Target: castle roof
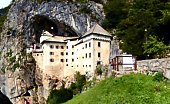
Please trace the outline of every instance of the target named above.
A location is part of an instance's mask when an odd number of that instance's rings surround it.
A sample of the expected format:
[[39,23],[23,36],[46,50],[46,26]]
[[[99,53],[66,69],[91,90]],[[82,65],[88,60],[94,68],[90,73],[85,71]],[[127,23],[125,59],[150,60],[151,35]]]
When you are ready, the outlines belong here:
[[41,42],[41,44],[46,43],[65,43],[64,39],[65,38],[60,36],[56,36],[54,37],[49,37]]
[[91,34],[98,34],[108,36],[113,36],[110,34],[98,24],[96,23],[90,30],[86,32],[83,36],[84,37]]

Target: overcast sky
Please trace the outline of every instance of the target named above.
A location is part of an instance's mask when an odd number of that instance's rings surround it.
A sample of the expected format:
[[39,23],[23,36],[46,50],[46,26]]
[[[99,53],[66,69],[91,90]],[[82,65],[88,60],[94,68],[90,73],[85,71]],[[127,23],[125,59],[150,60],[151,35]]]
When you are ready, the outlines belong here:
[[0,0],[0,9],[5,7],[9,5],[10,4],[12,0]]

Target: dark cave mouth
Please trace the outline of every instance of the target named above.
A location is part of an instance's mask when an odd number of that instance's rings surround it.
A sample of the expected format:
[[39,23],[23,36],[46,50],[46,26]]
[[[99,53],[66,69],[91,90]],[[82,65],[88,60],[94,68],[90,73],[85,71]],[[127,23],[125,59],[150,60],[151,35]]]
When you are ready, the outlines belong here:
[[33,20],[31,24],[31,31],[32,37],[34,37],[33,41],[34,39],[37,42],[41,41],[39,40],[41,35],[43,31],[47,31],[55,36],[63,36],[72,37],[76,37],[79,35],[69,26],[68,26],[62,22],[58,22],[60,21],[54,19],[54,20],[49,19],[47,16],[40,15],[36,15],[31,19]]

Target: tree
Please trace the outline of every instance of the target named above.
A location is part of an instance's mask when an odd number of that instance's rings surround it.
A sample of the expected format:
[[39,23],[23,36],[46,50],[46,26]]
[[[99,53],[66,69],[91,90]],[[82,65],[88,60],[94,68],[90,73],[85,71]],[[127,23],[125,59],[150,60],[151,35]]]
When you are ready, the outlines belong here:
[[73,92],[74,96],[75,95],[79,93],[81,93],[82,90],[84,85],[86,84],[86,79],[85,75],[81,75],[80,72],[76,72],[75,77],[75,83],[72,83],[70,87],[70,88]]
[[149,40],[148,41],[144,43],[144,51],[145,49],[144,54],[145,54],[150,56],[154,58],[159,58],[163,57],[166,53],[166,51],[168,48],[169,47],[165,45],[162,41],[158,41],[156,37],[154,36],[149,36]]
[[117,25],[121,20],[126,18],[127,17],[129,5],[130,3],[126,1],[130,1],[128,0],[108,0],[108,2],[104,5],[104,9],[106,16],[106,17],[103,23],[103,27],[107,29],[117,28],[116,27]]
[[[123,42],[122,46],[120,47],[122,48],[124,52],[130,53],[137,56],[138,59],[144,59],[146,56],[145,52],[144,54],[145,48],[144,50],[143,44],[149,39],[149,35],[156,36],[157,36],[157,39],[160,40],[165,40],[165,36],[168,37],[169,37],[169,35],[165,35],[166,33],[165,31],[164,34],[160,35],[154,35],[160,33],[159,31],[164,22],[162,21],[166,20],[164,15],[162,11],[169,11],[166,5],[168,4],[164,1],[160,0],[148,0],[150,1],[142,0],[134,0],[131,5],[130,7],[129,5],[127,18],[123,19],[121,19],[116,28],[116,34]],[[169,38],[167,39],[166,37],[166,41],[170,42]],[[168,28],[169,25],[166,25],[167,29]],[[165,22],[169,24],[170,24],[170,22]],[[169,21],[170,19],[166,19]],[[169,30],[169,29],[166,30],[170,31]],[[164,44],[165,41],[163,41]],[[146,30],[148,31],[145,31]]]

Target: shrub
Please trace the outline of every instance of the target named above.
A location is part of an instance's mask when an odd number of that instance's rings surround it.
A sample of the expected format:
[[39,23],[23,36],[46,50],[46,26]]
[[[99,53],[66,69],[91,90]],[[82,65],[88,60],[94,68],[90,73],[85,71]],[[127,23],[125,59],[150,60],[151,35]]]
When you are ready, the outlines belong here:
[[73,95],[73,92],[70,90],[63,87],[65,86],[62,86],[60,90],[53,90],[51,91],[49,96],[47,100],[47,104],[58,104],[63,103],[71,99],[72,99]]
[[97,65],[96,70],[96,74],[98,75],[102,75],[102,65]]
[[153,76],[153,80],[156,81],[163,81],[165,78],[162,72],[158,72]]
[[86,79],[85,75],[81,75],[80,72],[76,72],[75,77],[75,83],[72,83],[70,87],[70,90],[72,90],[74,95],[79,94],[77,93],[81,93],[82,90],[84,85],[86,84]]

